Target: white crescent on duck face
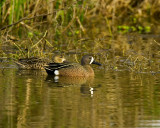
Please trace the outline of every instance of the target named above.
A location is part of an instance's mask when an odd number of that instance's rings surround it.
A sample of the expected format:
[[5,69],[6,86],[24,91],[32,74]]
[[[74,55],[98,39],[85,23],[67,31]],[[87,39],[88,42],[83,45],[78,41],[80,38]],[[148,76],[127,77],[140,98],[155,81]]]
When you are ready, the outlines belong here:
[[94,59],[92,56],[90,63],[91,65],[93,63]]

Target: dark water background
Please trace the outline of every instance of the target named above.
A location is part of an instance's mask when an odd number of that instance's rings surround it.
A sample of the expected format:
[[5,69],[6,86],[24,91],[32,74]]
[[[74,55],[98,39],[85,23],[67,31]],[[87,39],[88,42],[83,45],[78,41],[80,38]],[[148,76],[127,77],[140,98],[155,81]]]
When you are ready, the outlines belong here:
[[159,78],[160,74],[142,73],[132,73],[128,71],[111,71],[111,70],[104,72],[102,68],[94,67],[96,76],[88,79],[85,78],[61,77],[57,80],[52,77],[48,77],[45,71],[27,70],[18,70],[13,62],[9,63],[0,68],[0,127],[3,128],[137,128],[160,127],[160,82]]

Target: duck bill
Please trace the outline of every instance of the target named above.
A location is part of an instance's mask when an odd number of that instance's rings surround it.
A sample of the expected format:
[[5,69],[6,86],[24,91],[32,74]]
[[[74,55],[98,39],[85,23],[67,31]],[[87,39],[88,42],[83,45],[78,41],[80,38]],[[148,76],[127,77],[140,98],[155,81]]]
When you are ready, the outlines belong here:
[[65,60],[64,59],[63,63],[69,63],[69,61]]
[[93,61],[92,64],[95,64],[100,66],[103,65],[95,61]]

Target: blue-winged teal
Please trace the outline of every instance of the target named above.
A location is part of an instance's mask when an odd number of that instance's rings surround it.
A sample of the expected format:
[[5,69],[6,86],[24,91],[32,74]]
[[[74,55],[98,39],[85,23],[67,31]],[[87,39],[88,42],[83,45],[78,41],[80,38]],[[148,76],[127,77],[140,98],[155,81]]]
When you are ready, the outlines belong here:
[[86,56],[83,56],[81,60],[81,64],[75,63],[51,63],[47,65],[44,67],[46,71],[49,75],[53,75],[66,76],[88,76],[86,77],[90,76],[94,76],[94,72],[91,66],[90,65],[90,64],[94,64],[101,65],[101,64],[93,60],[95,59],[93,57],[89,55],[84,55]]
[[37,57],[27,58],[20,59],[14,63],[18,64],[17,65],[19,69],[45,69],[43,67],[47,64],[52,62],[53,63],[63,63],[65,60],[64,56],[60,55],[55,55],[53,61],[48,60],[50,59],[35,58]]

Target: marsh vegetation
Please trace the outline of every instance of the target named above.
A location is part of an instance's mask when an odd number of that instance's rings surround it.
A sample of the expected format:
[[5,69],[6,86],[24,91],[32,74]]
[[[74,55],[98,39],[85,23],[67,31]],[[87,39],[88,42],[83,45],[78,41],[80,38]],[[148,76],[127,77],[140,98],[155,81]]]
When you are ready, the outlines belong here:
[[[103,64],[105,69],[112,69],[116,70],[125,69],[132,71],[145,72],[155,72],[159,71],[160,45],[160,35],[159,37],[160,29],[160,0],[93,0],[69,0],[71,1],[63,0],[39,0],[35,1],[29,0],[2,0],[0,4],[0,56],[15,59],[26,57],[47,57],[51,58],[53,53],[58,52],[62,52],[66,54],[71,54],[80,55],[88,53],[94,54]],[[74,57],[77,61],[77,56]]]

